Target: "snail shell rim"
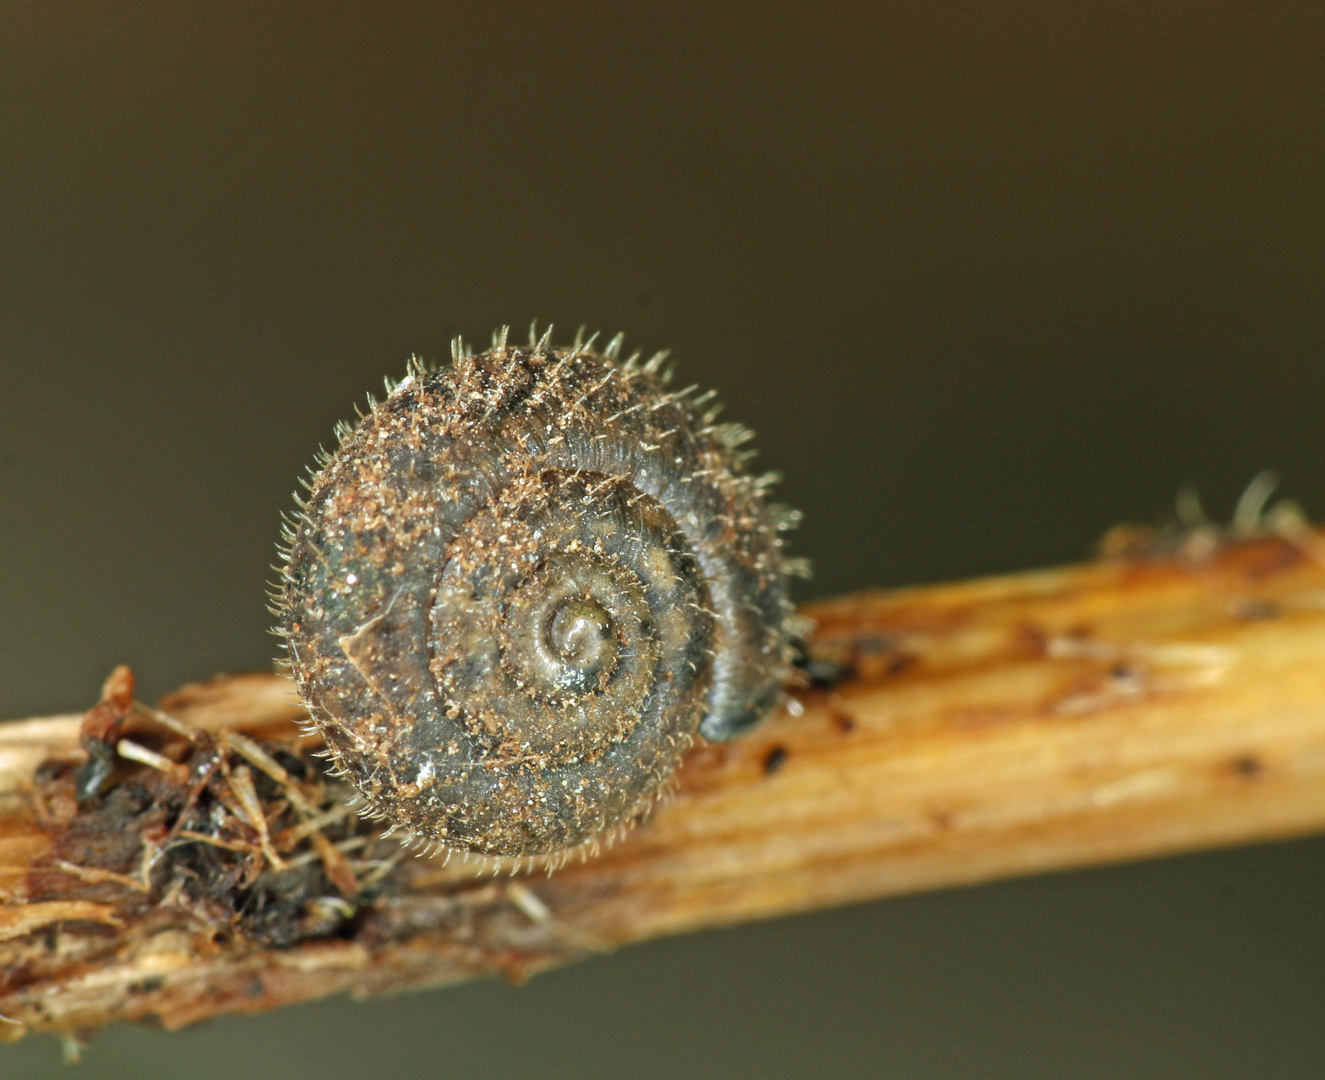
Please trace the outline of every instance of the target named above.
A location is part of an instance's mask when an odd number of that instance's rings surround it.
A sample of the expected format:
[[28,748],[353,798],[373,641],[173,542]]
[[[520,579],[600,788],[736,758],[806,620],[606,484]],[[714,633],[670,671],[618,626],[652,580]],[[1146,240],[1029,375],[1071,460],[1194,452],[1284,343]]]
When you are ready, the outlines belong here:
[[[336,772],[356,783],[366,814],[389,820],[417,842],[501,857],[545,856],[582,849],[646,814],[696,733],[718,740],[734,737],[761,719],[777,703],[790,665],[789,624],[791,615],[780,534],[786,525],[763,499],[769,481],[745,473],[744,428],[713,424],[714,409],[701,413],[691,391],[666,391],[657,357],[645,364],[620,362],[612,345],[600,354],[578,344],[566,350],[548,349],[546,338],[527,349],[506,348],[504,338],[478,357],[461,347],[448,367],[429,369],[415,362],[404,380],[389,386],[386,401],[372,403],[355,428],[340,427],[340,449],[320,460],[298,519],[287,521],[285,561],[277,604],[289,664],[313,724],[325,739]],[[485,436],[500,434],[491,421],[502,413],[502,387],[489,385],[495,364],[523,368],[534,376],[569,366],[581,385],[593,374],[599,393],[609,383],[621,383],[642,398],[646,410],[688,423],[689,455],[678,455],[677,463],[723,466],[721,478],[697,483],[694,475],[662,481],[651,475],[654,491],[643,491],[671,514],[678,501],[672,488],[695,485],[711,495],[721,484],[734,512],[703,522],[691,506],[678,516],[677,531],[692,547],[703,585],[712,593],[691,606],[706,610],[719,625],[708,671],[695,672],[705,691],[680,728],[667,732],[667,752],[634,764],[648,781],[624,798],[600,789],[597,801],[612,805],[612,813],[595,818],[591,807],[572,828],[538,831],[522,833],[454,829],[456,807],[448,805],[448,823],[440,824],[436,805],[421,815],[406,810],[419,804],[420,778],[402,769],[364,770],[364,743],[347,737],[347,725],[362,717],[338,715],[321,690],[303,649],[309,641],[301,632],[301,614],[324,603],[300,590],[299,560],[328,495],[351,469],[346,463],[369,442],[382,443],[381,418],[394,416],[403,400],[453,392],[452,405],[487,409]],[[731,679],[753,665],[731,648],[734,619],[741,619],[742,647],[757,649],[757,691]],[[744,581],[735,584],[713,573],[724,544],[739,550]],[[475,374],[468,405],[456,387]],[[615,482],[638,482],[637,473],[605,474]],[[383,745],[397,756],[402,748],[390,744],[401,732],[387,732]],[[580,394],[577,406],[593,396],[592,384]],[[564,470],[592,476],[597,469]],[[393,596],[387,605],[407,606]],[[752,602],[750,582],[759,585]],[[350,569],[348,584],[359,585]]]

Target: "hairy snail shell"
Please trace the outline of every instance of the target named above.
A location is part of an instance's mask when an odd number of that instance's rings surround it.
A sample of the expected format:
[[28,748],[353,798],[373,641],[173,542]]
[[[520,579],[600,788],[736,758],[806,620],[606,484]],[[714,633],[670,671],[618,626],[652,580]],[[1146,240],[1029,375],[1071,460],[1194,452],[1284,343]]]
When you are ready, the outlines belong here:
[[418,365],[350,431],[310,482],[310,494],[291,530],[279,601],[280,626],[298,688],[335,762],[374,813],[426,842],[505,857],[546,854],[578,845],[644,812],[697,732],[707,739],[727,740],[758,722],[777,703],[789,661],[786,559],[779,534],[794,516],[764,501],[769,481],[746,473],[745,428],[715,423],[709,396],[668,390],[661,359],[618,361],[620,338],[599,353],[591,345],[508,347],[504,330],[481,355],[456,346],[452,364],[430,371]]

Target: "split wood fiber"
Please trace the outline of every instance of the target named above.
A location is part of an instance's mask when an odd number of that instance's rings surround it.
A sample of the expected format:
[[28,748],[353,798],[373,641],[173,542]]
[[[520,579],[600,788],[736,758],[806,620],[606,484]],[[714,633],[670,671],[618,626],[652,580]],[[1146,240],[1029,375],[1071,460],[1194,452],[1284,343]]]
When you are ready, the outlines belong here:
[[610,849],[559,870],[417,857],[349,810],[347,790],[322,772],[285,679],[265,675],[226,677],[182,689],[154,710],[133,703],[131,677],[121,669],[91,713],[0,723],[0,1036],[52,1030],[73,1040],[112,1021],[154,1019],[171,1029],[222,1013],[258,1011],[339,992],[366,995],[501,973],[514,977],[649,937],[996,878],[1309,833],[1325,828],[1325,578],[1319,534],[1299,530],[1289,538],[1114,536],[1114,556],[1086,565],[939,586],[850,596],[806,609],[817,625],[788,706],[747,739],[695,748],[678,771],[670,799]]

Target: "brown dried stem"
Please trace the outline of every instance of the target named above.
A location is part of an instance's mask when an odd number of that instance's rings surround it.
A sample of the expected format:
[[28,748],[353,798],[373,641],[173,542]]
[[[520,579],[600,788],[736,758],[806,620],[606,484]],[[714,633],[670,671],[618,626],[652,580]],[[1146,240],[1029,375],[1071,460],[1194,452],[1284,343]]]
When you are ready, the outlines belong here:
[[156,713],[134,703],[127,673],[119,671],[91,713],[0,724],[0,1034],[49,1029],[72,1037],[115,1020],[154,1018],[171,1028],[225,1012],[251,1012],[342,991],[365,995],[501,972],[517,978],[595,951],[656,936],[959,883],[1312,832],[1325,827],[1325,579],[1319,535],[1299,527],[1287,538],[1190,534],[1173,543],[1117,533],[1114,556],[1094,564],[945,586],[852,596],[809,609],[818,626],[808,650],[810,686],[794,690],[790,707],[748,739],[697,748],[681,768],[671,800],[611,850],[556,872],[493,876],[491,865],[415,857],[353,815],[344,790],[319,771],[312,742],[298,738],[289,684],[274,675],[225,678],[179,691]]

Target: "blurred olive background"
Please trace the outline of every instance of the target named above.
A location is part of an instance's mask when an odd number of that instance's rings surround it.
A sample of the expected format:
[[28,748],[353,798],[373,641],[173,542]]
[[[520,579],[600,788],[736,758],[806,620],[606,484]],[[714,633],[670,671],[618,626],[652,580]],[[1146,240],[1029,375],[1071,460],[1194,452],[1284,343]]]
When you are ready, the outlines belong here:
[[[85,708],[113,663],[132,663],[145,698],[216,671],[267,668],[274,650],[262,593],[294,479],[351,406],[414,353],[440,358],[457,332],[481,344],[502,323],[625,330],[628,346],[673,348],[682,379],[719,387],[807,518],[796,545],[818,568],[802,598],[1076,560],[1117,520],[1156,520],[1189,482],[1221,518],[1256,471],[1274,466],[1310,512],[1325,517],[1325,10],[1312,3],[949,4],[275,4],[231,2],[0,5],[0,717]],[[82,1068],[65,1071],[49,1038],[0,1049],[0,1076],[240,1078],[493,1077],[1321,1077],[1325,1064],[1325,842],[1311,840],[893,901],[652,944],[513,987],[494,982],[362,1005],[339,1000],[172,1034],[120,1027],[94,1042]]]

